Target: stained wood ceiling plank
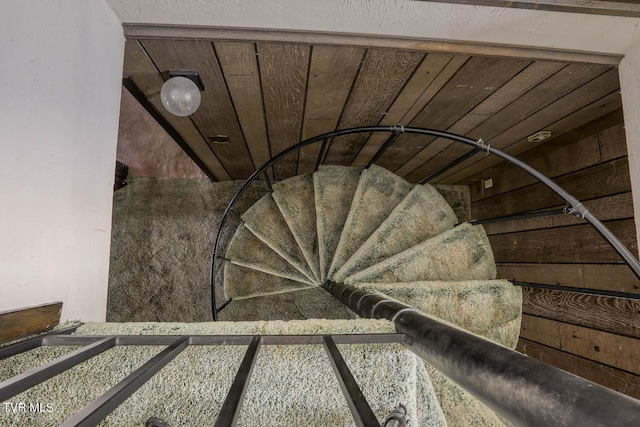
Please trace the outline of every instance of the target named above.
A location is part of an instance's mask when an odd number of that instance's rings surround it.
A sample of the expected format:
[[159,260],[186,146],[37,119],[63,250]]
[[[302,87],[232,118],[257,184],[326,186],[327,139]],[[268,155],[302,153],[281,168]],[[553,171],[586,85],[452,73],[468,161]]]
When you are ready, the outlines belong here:
[[265,121],[261,85],[254,44],[245,42],[215,42],[214,46],[245,139],[255,168],[259,167],[270,159],[269,143]]
[[[551,178],[602,162],[612,160],[626,155],[626,142],[623,128],[621,111],[618,110],[593,122],[543,143],[528,151],[521,154],[518,158]],[[487,169],[473,177],[479,180],[470,186],[471,200],[473,202],[537,182],[536,178],[515,165],[506,162],[502,162],[497,165]],[[484,190],[481,180],[493,178],[493,187]],[[607,148],[607,152],[603,152],[603,143]],[[622,130],[613,132],[608,132],[612,129]]]
[[[258,43],[257,47],[267,126],[272,157],[300,142],[304,111],[307,77],[310,55],[310,49],[309,45],[293,44]],[[273,165],[275,179],[279,180],[296,175],[298,153],[292,153]]]
[[219,64],[214,52],[212,44],[208,41],[168,40],[143,40],[143,46],[158,69],[162,71],[170,69],[189,69],[198,71],[205,85],[205,91],[201,93],[202,101],[198,110],[190,116],[201,134],[205,138],[218,135],[225,135],[229,138],[230,142],[226,144],[210,144],[211,148],[229,173],[232,179],[245,179],[255,170],[229,93]]
[[179,117],[167,112],[162,105],[159,96],[164,80],[150,59],[137,40],[126,40],[125,45],[124,67],[123,73],[130,76],[136,84],[154,106],[182,137],[200,160],[218,180],[229,180],[230,176],[222,164],[206,143],[189,117]]
[[[422,127],[434,129],[447,129],[510,80],[528,65],[530,61],[510,59],[473,57],[460,69],[408,125],[415,127]],[[379,165],[393,171],[397,169],[418,153],[434,139],[418,135],[404,135],[402,139],[398,144],[394,144],[378,162]]]
[[[357,74],[366,49],[354,47],[313,46],[311,56],[305,111],[302,133],[302,140],[336,130],[339,119]],[[313,172],[322,143],[316,143],[301,150],[298,166],[298,174]]]
[[518,342],[516,350],[528,356],[561,369],[635,398],[640,400],[640,376],[623,371],[577,356],[537,343],[521,338]]
[[640,300],[584,294],[555,290],[522,287],[523,295],[523,313],[610,332],[631,337],[640,338]]
[[[590,224],[527,231],[488,236],[493,250],[496,262],[505,263],[529,262],[552,263],[556,262],[565,263],[623,263],[622,259],[615,251]],[[633,252],[637,253],[637,244],[635,236],[635,224],[633,218],[620,220],[608,221],[604,224]]]
[[572,354],[592,360],[614,367],[636,374],[640,372],[640,340],[615,334],[587,328],[567,323],[559,322],[541,317],[537,317],[523,314],[522,321],[521,337],[536,342],[565,351]]
[[[340,129],[369,125],[377,125],[387,112],[390,107],[423,59],[425,54],[421,52],[380,49],[369,49],[366,54],[361,68],[338,125]],[[367,140],[369,134],[353,134],[335,138],[327,154],[326,163],[330,164],[349,165]]]
[[[465,135],[496,113],[512,103],[525,93],[564,67],[564,63],[536,61],[530,65],[468,113],[447,130],[450,132]],[[446,139],[438,138],[396,170],[397,174],[413,181],[419,181],[459,157],[461,154],[449,155],[453,144],[456,148],[467,148]],[[441,153],[448,157],[438,162],[429,162],[429,160]]]
[[571,287],[640,294],[640,282],[628,266],[620,264],[570,264],[548,263],[497,263],[498,277],[513,281],[518,281]]
[[[382,119],[379,124],[384,125],[408,124],[448,80],[466,61],[469,57],[463,56],[456,57],[452,54],[434,53],[426,56]],[[388,134],[378,132],[371,135],[353,161],[351,165],[358,168],[364,167],[375,154],[387,138]]]
[[[488,236],[491,235],[562,226],[583,224],[584,220],[573,215],[559,215],[505,221],[482,224]],[[598,198],[583,202],[587,209],[596,216],[599,220],[604,221],[618,219],[634,218],[634,214],[632,194],[629,192]],[[553,208],[562,208],[567,205],[558,205]]]
[[[536,145],[527,140],[528,136],[540,130],[549,130],[553,128],[552,135],[560,135],[587,123],[616,109],[615,97],[619,89],[619,82],[617,69],[612,69],[561,98],[492,139],[485,142],[495,147],[503,149],[509,154],[516,155]],[[458,182],[500,162],[496,156],[489,156],[485,158],[473,158],[457,166],[441,176],[437,181],[443,183]],[[614,94],[614,99],[602,99],[610,94]],[[621,96],[617,95],[618,101]]]
[[[622,103],[619,90],[615,91],[568,116],[563,118],[552,124],[538,129],[542,129],[551,131],[553,135],[561,135],[606,115],[614,112],[622,108]],[[469,183],[473,181],[476,175],[489,168],[501,163],[501,159],[494,156],[486,156],[476,161],[478,162],[467,166],[461,170],[453,169],[442,178],[440,183]],[[517,157],[519,154],[535,148],[536,144],[528,141],[526,137],[504,149],[505,152]]]

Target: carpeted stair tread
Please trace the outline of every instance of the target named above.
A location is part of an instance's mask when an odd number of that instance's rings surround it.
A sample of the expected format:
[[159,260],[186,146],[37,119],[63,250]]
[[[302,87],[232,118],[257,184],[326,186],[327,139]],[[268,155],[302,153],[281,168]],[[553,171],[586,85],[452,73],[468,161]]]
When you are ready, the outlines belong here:
[[225,256],[233,263],[238,265],[256,270],[280,277],[314,285],[310,280],[267,245],[243,225],[241,224],[236,231],[230,243]]
[[244,222],[246,227],[266,244],[303,274],[311,281],[316,281],[315,277],[310,270],[304,257],[288,226],[271,194],[267,194],[250,207],[242,216]]
[[394,209],[383,222],[354,254],[333,276],[333,280],[339,282],[351,275],[414,246],[449,229],[453,228],[458,221],[453,211],[442,196],[431,185],[416,185]]
[[475,226],[465,223],[454,228],[357,273],[345,278],[344,282],[350,284],[361,282],[409,282],[431,280],[479,280],[496,279],[496,267],[490,245],[484,229],[480,226]]
[[471,212],[470,186],[466,185],[435,184],[434,187],[443,197],[451,207],[455,213],[460,223],[472,221]]
[[355,286],[383,294],[416,308],[427,314],[451,323],[461,328],[510,348],[515,348],[519,336],[522,305],[522,290],[505,280],[472,280],[470,281],[425,281],[401,283],[362,283]]
[[361,173],[359,182],[334,256],[327,277],[330,279],[384,221],[397,205],[401,202],[411,189],[413,185],[402,178],[383,168],[373,165]]
[[313,179],[310,173],[293,177],[274,184],[272,196],[285,220],[307,263],[316,280],[320,282],[320,277],[315,204]]
[[340,238],[341,233],[350,210],[352,201],[359,181],[360,173],[357,169],[344,166],[320,166],[319,170],[313,174],[314,193],[318,239],[319,265],[322,283],[324,282]]
[[224,267],[225,295],[225,299],[240,299],[275,294],[313,287],[316,286],[310,284],[287,279],[237,265],[227,262]]
[[234,300],[217,314],[220,321],[298,320],[322,318],[335,319],[350,319],[355,318],[355,314],[323,289],[315,287],[313,288],[265,296],[256,297],[238,300]]

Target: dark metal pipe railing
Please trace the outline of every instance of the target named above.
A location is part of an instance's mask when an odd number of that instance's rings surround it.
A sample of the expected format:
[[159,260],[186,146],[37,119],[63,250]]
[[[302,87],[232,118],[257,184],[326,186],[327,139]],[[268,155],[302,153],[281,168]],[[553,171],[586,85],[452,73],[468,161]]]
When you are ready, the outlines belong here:
[[508,221],[529,219],[541,217],[562,215],[567,213],[566,207],[561,209],[544,210],[538,211],[525,213],[512,215],[501,217],[485,219],[474,220],[468,222],[475,225],[478,224],[485,224]]
[[568,203],[567,213],[579,216],[592,225],[605,240],[609,243],[640,280],[640,263],[635,257],[613,233],[603,224],[577,199],[545,175],[522,161],[496,148],[486,144],[481,140],[474,140],[464,136],[437,130],[395,126],[369,126],[356,128],[340,130],[319,135],[301,142],[283,151],[272,158],[255,171],[245,182],[232,199],[223,214],[215,239],[211,270],[211,303],[213,320],[217,320],[217,305],[215,293],[215,278],[218,256],[224,254],[218,254],[222,232],[226,224],[227,218],[233,207],[252,182],[263,172],[284,157],[309,145],[322,141],[323,145],[316,165],[318,166],[325,152],[329,149],[327,141],[338,136],[357,133],[391,132],[391,142],[395,141],[398,133],[404,133],[417,134],[442,138],[465,144],[475,148],[471,153],[475,154],[477,150],[493,154],[522,169],[539,180]]
[[468,159],[472,157],[480,151],[477,147],[471,151],[459,157],[449,164],[434,172],[419,182],[421,184],[425,184],[429,182],[439,176],[443,174],[454,167],[460,164]]
[[469,392],[502,417],[516,425],[537,426],[557,425],[596,426],[640,426],[640,401],[533,359],[470,333],[426,316],[414,308],[399,302],[348,285],[328,282],[324,285],[324,289],[362,317],[387,319],[394,322],[397,331],[410,338],[405,345],[426,362]]

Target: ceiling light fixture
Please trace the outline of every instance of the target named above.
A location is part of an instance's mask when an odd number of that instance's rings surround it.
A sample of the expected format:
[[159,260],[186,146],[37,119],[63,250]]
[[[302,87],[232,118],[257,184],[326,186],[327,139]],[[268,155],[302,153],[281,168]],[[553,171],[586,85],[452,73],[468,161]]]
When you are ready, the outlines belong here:
[[169,78],[163,85],[160,92],[162,105],[172,114],[183,117],[193,114],[198,108],[201,102],[201,91],[204,91],[204,85],[197,71],[187,70],[169,70],[168,73]]
[[540,131],[536,133],[531,135],[527,138],[528,142],[532,142],[535,143],[540,142],[551,137],[551,131]]

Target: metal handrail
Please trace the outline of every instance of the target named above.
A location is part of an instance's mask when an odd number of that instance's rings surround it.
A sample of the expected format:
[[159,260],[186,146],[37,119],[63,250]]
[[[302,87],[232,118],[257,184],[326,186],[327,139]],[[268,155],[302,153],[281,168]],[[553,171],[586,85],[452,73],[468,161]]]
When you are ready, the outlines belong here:
[[232,199],[223,214],[215,239],[211,270],[211,303],[213,320],[217,320],[217,312],[215,292],[215,275],[221,235],[228,216],[237,201],[253,181],[275,163],[284,157],[307,146],[322,141],[322,147],[316,164],[316,168],[320,163],[322,158],[329,149],[327,142],[330,138],[357,133],[391,132],[390,143],[384,144],[375,156],[378,159],[391,143],[395,141],[397,136],[402,133],[426,135],[450,140],[472,146],[476,152],[483,151],[497,156],[520,168],[536,178],[552,190],[568,203],[567,213],[581,217],[595,228],[598,232],[621,257],[640,280],[640,263],[623,243],[600,221],[577,199],[548,177],[536,169],[501,150],[484,143],[482,139],[476,140],[457,134],[430,129],[398,126],[369,126],[346,129],[330,132],[310,138],[290,147],[273,157],[254,172],[245,182]]

